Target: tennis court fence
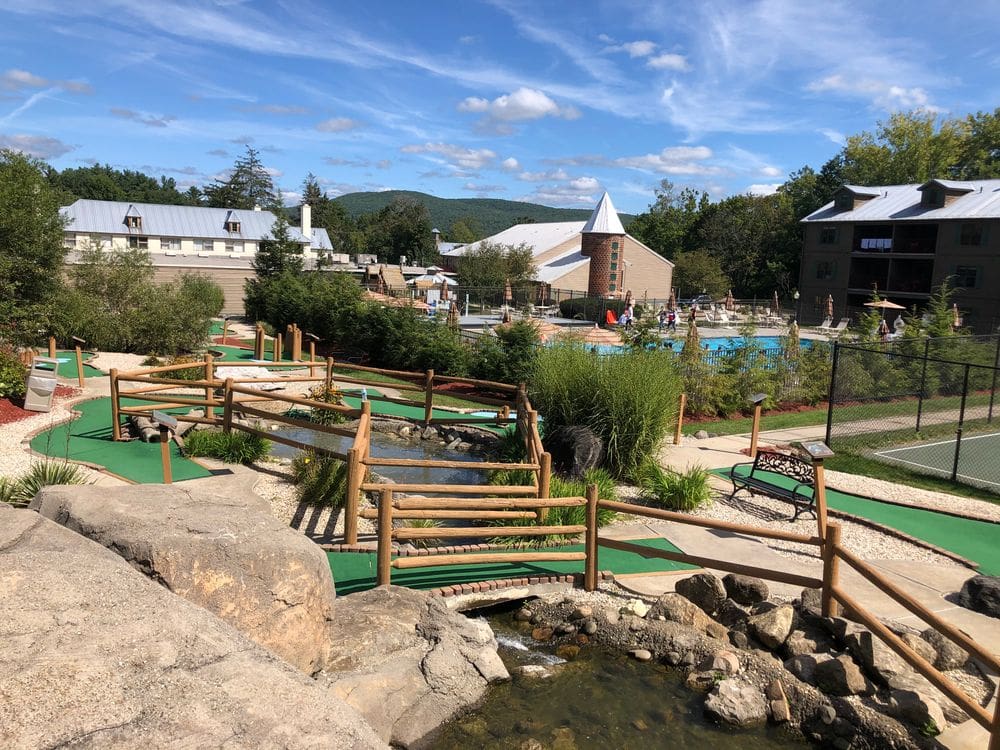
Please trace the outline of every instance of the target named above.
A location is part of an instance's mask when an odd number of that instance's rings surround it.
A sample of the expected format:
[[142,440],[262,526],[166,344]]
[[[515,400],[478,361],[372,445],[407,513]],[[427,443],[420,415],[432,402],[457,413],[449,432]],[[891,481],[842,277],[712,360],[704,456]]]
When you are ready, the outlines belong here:
[[1000,493],[1000,400],[997,393],[1000,382],[1000,334],[973,336],[955,336],[880,343],[836,343],[833,349],[826,438],[828,445],[912,470],[990,489]]

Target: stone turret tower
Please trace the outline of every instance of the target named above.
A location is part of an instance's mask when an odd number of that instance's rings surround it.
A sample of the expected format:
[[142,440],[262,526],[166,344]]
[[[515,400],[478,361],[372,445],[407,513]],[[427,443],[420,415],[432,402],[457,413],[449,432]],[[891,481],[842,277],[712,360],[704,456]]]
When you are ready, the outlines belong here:
[[590,257],[588,287],[588,296],[605,296],[625,293],[622,284],[625,267],[624,248],[625,231],[609,195],[605,192],[582,230],[581,252],[584,257]]

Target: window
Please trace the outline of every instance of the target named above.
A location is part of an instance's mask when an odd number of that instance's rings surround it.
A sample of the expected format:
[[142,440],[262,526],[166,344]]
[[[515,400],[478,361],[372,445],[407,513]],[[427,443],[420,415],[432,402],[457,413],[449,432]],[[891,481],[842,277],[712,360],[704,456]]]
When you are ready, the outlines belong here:
[[225,243],[225,253],[235,253],[235,243],[227,240]]
[[612,252],[611,255],[611,260],[616,262],[619,258],[619,254],[616,252]]
[[944,206],[944,193],[942,190],[935,188],[928,188],[923,191],[921,204],[925,206],[936,207]]
[[617,288],[615,283],[611,283],[610,285],[609,283],[609,291],[613,292],[616,291],[616,287]]
[[128,246],[133,249],[137,249],[148,250],[148,237],[142,236],[130,236],[128,239]]
[[614,262],[613,261],[610,265],[610,270],[612,271],[616,271],[617,269],[618,264]]
[[105,235],[100,237],[100,244],[103,249],[111,249],[113,245],[113,239],[111,235]]
[[959,244],[963,246],[978,246],[983,244],[984,234],[984,225],[980,222],[965,222],[960,225],[959,240]]
[[619,242],[614,240],[611,244],[611,249],[616,252],[619,248]]
[[821,227],[820,231],[819,240],[820,244],[829,245],[836,244],[838,240],[838,227]]
[[837,210],[844,211],[849,211],[854,209],[854,196],[848,192],[842,192],[835,197],[835,206]]
[[160,237],[160,246],[162,251],[171,251],[175,252],[179,251],[181,246],[179,238],[170,238]]
[[617,274],[612,272],[609,277],[611,281],[615,281],[617,277]]
[[954,283],[956,287],[969,288],[973,288],[977,286],[978,274],[978,268],[971,266],[957,266],[954,275]]
[[244,252],[244,243],[240,242],[231,243],[233,249],[228,251],[231,252],[240,253]]
[[75,249],[76,245],[76,239],[75,235],[64,235],[63,242],[63,249]]
[[227,221],[225,225],[226,231],[232,233],[240,233],[241,229],[241,225],[239,221]]
[[816,265],[816,280],[830,280],[834,279],[836,272],[836,261],[819,261]]
[[126,216],[126,226],[131,229],[142,229],[142,216]]

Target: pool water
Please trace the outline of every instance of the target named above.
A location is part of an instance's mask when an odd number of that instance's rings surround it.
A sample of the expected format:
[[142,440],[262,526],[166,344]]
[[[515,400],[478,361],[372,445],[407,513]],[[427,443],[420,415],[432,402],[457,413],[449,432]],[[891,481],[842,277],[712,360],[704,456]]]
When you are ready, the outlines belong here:
[[[713,352],[720,351],[730,351],[740,347],[743,338],[737,337],[702,337],[699,342],[703,348]],[[780,337],[775,336],[755,336],[755,342],[763,349],[778,349],[781,345]],[[627,347],[616,345],[601,344],[596,346],[588,345],[588,349],[596,349],[598,354],[615,354],[627,351]],[[672,343],[672,349],[678,353],[684,346],[684,336],[663,339],[663,344]],[[811,347],[814,342],[809,339],[801,339],[799,344],[803,347]]]
[[447,724],[429,746],[437,750],[464,750],[471,747],[498,750],[512,750],[529,746],[577,748],[583,750],[674,748],[724,750],[750,750],[808,748],[808,742],[778,727],[770,726],[742,730],[718,726],[704,719],[702,711],[703,697],[686,688],[681,673],[653,663],[643,663],[590,646],[583,646],[575,659],[567,662],[555,655],[551,648],[534,645],[528,632],[520,632],[510,625],[510,615],[490,618],[501,646],[500,653],[509,670],[528,664],[547,665],[555,671],[553,676],[543,679],[514,676],[512,681],[492,687],[480,708]]

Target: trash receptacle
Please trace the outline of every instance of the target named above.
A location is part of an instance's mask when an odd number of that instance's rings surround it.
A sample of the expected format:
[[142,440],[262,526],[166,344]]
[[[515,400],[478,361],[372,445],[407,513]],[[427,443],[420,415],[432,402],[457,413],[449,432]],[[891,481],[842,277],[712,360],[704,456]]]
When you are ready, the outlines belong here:
[[42,357],[33,357],[31,368],[27,377],[24,404],[24,408],[29,411],[46,412],[50,411],[54,394],[57,384],[57,369],[59,363],[57,359]]

